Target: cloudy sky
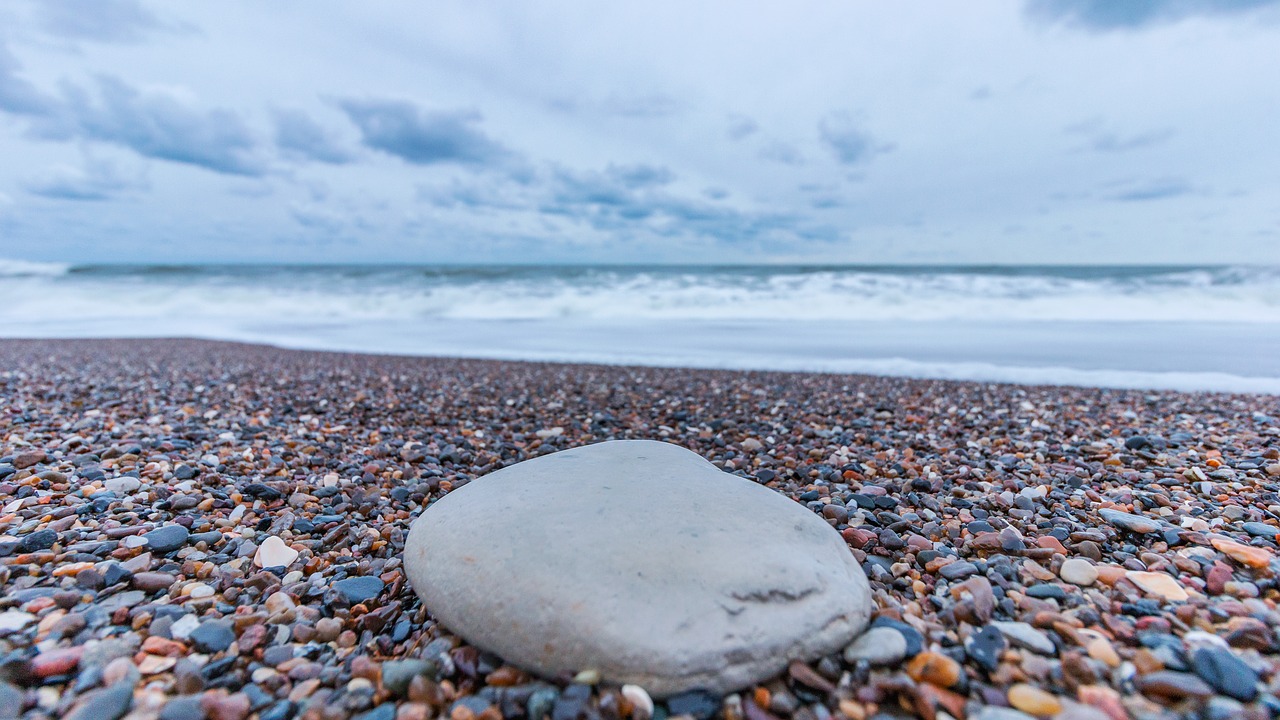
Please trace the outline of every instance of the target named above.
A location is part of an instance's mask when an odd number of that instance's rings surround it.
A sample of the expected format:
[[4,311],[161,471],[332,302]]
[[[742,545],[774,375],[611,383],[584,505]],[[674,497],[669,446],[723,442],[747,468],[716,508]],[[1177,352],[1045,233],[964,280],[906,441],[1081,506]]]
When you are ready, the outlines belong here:
[[1280,2],[1273,0],[1017,0],[983,2],[617,3],[272,2],[161,3],[150,0],[16,0],[0,7],[0,257],[81,262],[331,261],[526,262],[1280,262]]

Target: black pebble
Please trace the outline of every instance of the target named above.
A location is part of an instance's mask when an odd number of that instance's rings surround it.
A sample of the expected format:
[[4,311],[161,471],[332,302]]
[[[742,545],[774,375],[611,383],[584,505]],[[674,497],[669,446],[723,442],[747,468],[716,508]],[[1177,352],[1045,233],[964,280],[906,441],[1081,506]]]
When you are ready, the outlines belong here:
[[379,578],[366,576],[343,579],[332,584],[332,588],[340,593],[352,605],[376,598],[386,586]]
[[1257,684],[1259,679],[1257,673],[1230,651],[1223,648],[1210,647],[1197,650],[1193,657],[1192,665],[1196,674],[1219,692],[1243,702],[1251,702],[1258,695]]
[[37,531],[25,536],[21,541],[20,545],[21,551],[29,553],[49,549],[58,541],[58,532],[48,529]]
[[692,690],[668,697],[666,703],[671,715],[689,715],[699,720],[707,720],[715,715],[721,706],[720,698],[704,690]]
[[190,634],[190,640],[198,651],[206,653],[213,653],[225,651],[236,638],[235,632],[229,622],[213,621],[205,621]]
[[1054,584],[1036,584],[1027,589],[1027,595],[1040,599],[1047,599],[1064,600],[1066,597],[1066,593],[1061,586]]
[[966,651],[972,659],[989,672],[993,672],[998,668],[1000,656],[1007,647],[1007,642],[1001,632],[993,626],[987,626],[970,636],[969,641],[966,645]]

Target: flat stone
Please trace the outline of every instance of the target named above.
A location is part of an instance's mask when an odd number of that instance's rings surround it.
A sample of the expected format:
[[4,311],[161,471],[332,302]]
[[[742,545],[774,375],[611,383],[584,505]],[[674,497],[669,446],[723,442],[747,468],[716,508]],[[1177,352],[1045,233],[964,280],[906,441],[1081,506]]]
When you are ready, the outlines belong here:
[[1190,697],[1205,698],[1213,695],[1213,689],[1206,683],[1195,675],[1180,672],[1166,671],[1158,671],[1137,677],[1135,684],[1141,693],[1148,695],[1174,700],[1179,700]]
[[1037,687],[1024,683],[1019,683],[1014,685],[1009,689],[1007,697],[1010,705],[1032,716],[1045,717],[1057,715],[1062,710],[1062,705],[1057,697]]
[[723,694],[780,674],[792,660],[811,660],[842,649],[866,626],[870,612],[869,584],[843,539],[831,526],[803,506],[754,482],[722,472],[690,450],[655,441],[612,441],[551,454],[508,467],[464,485],[430,506],[412,526],[403,557],[410,582],[437,620],[472,643],[546,677],[595,669],[606,682],[639,685],[658,698],[698,689]]
[[1229,650],[1216,647],[1205,647],[1196,651],[1192,658],[1192,664],[1196,674],[1220,693],[1244,702],[1251,702],[1258,694],[1257,686],[1259,678],[1256,672]]
[[213,653],[225,651],[236,638],[234,630],[230,621],[220,621],[210,620],[202,623],[190,633],[189,638],[198,652]]
[[1271,553],[1265,549],[1246,545],[1228,539],[1215,537],[1211,539],[1211,544],[1217,549],[1239,563],[1255,568],[1263,568],[1268,566],[1272,559]]
[[1275,526],[1260,522],[1247,522],[1243,524],[1243,529],[1252,536],[1265,537],[1274,540],[1280,533],[1280,527]]
[[168,553],[185,545],[190,532],[185,526],[173,524],[160,527],[143,535],[148,541],[149,547],[155,552],[162,554]]
[[1165,573],[1138,571],[1130,571],[1126,573],[1126,578],[1148,594],[1160,597],[1166,600],[1178,602],[1185,601],[1189,598],[1189,595],[1176,579]]
[[116,720],[125,714],[131,706],[133,697],[132,682],[122,681],[103,689],[86,694],[63,720]]
[[19,548],[24,552],[31,553],[49,549],[58,541],[58,534],[54,530],[48,529],[44,529],[29,534],[22,538]]
[[1101,509],[1099,512],[1100,516],[1111,524],[1134,533],[1145,534],[1159,532],[1163,526],[1159,521],[1141,516],[1112,509]]
[[354,604],[365,602],[376,597],[381,593],[385,586],[379,578],[366,576],[347,578],[333,583],[332,587],[341,594],[349,603]]
[[13,467],[20,470],[27,468],[46,461],[47,457],[46,453],[40,449],[20,453],[15,456],[12,462]]
[[141,572],[133,575],[131,579],[134,587],[145,592],[152,592],[170,587],[174,583],[176,579],[174,575],[168,573],[156,572]]
[[0,613],[0,634],[5,634],[22,630],[35,621],[36,617],[34,614],[12,609]]
[[1056,655],[1056,647],[1052,641],[1047,635],[1025,622],[994,621],[990,624],[1014,644],[1042,655]]
[[977,566],[973,563],[965,561],[960,561],[943,566],[939,571],[940,575],[949,580],[961,579],[976,574],[978,571]]

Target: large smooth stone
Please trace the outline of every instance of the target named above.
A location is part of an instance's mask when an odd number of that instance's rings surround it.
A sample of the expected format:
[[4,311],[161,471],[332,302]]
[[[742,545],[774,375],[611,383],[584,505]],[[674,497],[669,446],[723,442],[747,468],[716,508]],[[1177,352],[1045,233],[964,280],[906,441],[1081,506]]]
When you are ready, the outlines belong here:
[[839,533],[806,508],[760,485],[721,471],[688,449],[653,441],[613,441],[555,453],[503,469],[458,488],[431,506],[414,522],[403,554],[409,581],[437,619],[473,644],[545,676],[596,669],[609,682],[638,684],[659,698],[696,687],[724,693],[770,678],[796,659],[811,659],[842,649],[866,626],[871,609],[867,580]]

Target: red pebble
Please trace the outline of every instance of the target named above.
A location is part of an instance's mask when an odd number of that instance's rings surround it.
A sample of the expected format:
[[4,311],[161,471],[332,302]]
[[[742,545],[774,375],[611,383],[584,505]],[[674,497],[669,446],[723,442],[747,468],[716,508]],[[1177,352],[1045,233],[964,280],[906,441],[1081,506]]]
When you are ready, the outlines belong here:
[[83,645],[73,647],[56,649],[37,654],[31,661],[31,672],[38,677],[43,678],[69,673],[77,667],[84,650]]
[[1136,622],[1135,627],[1138,632],[1152,631],[1162,633],[1167,633],[1171,632],[1171,624],[1166,618],[1150,616],[1141,618]]
[[869,531],[857,528],[847,528],[841,532],[843,538],[851,545],[856,548],[862,548],[875,540],[877,536],[873,533]]
[[1206,578],[1206,591],[1212,595],[1221,595],[1224,591],[1225,583],[1231,581],[1233,577],[1233,572],[1231,568],[1223,563],[1217,562],[1210,570]]

